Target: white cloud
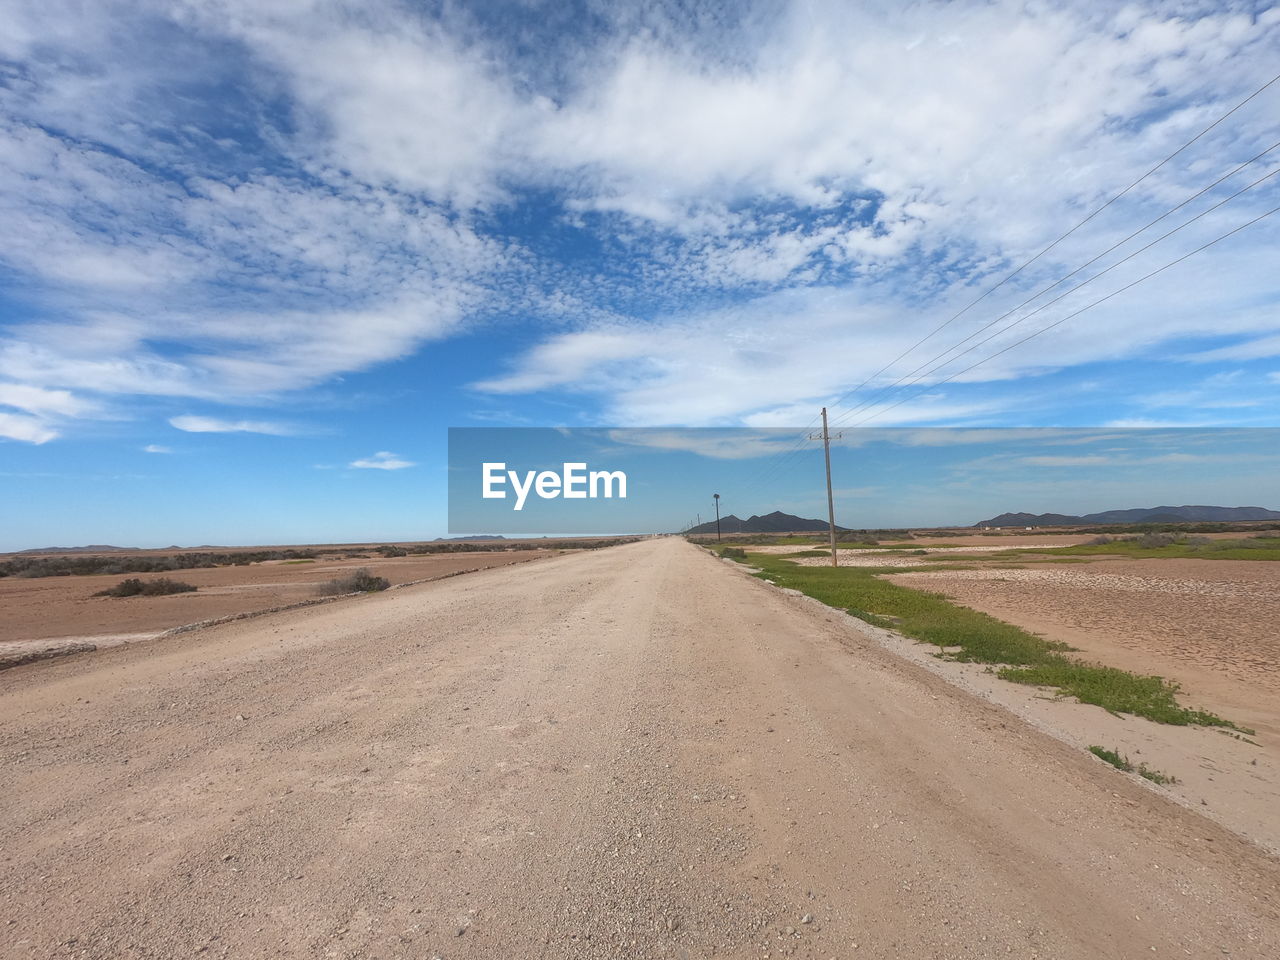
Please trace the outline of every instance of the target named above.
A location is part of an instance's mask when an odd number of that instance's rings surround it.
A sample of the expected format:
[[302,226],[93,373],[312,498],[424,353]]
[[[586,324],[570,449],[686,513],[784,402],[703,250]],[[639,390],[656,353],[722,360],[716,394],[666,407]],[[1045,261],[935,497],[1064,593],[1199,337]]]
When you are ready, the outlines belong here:
[[[1215,453],[1190,453],[1180,450],[1164,453],[1150,453],[1146,451],[1156,448],[1161,441],[1175,446],[1190,441],[1190,445],[1197,446],[1195,439],[1180,435],[1176,432],[1162,437],[1147,435],[1142,431],[1134,434],[1128,446],[1115,448],[1105,454],[1081,456],[1062,456],[1042,455],[1022,456],[1006,453],[999,453],[954,466],[961,472],[988,471],[998,473],[1015,471],[1019,466],[1059,469],[1105,467],[1117,470],[1125,468],[1158,466],[1171,467],[1199,464],[1249,464],[1275,461],[1280,455],[1273,453],[1257,453],[1258,443],[1251,443],[1249,449]],[[1219,433],[1217,439],[1222,440],[1223,434]]]
[[142,448],[144,452],[152,454],[169,454],[173,453],[172,448],[157,444],[148,444]]
[[[4,258],[76,301],[93,302],[74,322],[44,322],[15,327],[0,344],[0,373],[41,386],[75,386],[105,392],[232,398],[306,387],[334,375],[408,355],[426,341],[450,333],[479,293],[472,280],[504,261],[502,244],[482,239],[438,210],[422,209],[413,200],[353,183],[346,192],[306,185],[299,178],[261,177],[231,184],[195,177],[181,190],[127,160],[91,146],[67,142],[28,125],[10,125],[0,139],[0,183],[21,184],[0,207],[6,219],[27,227],[5,239]],[[225,293],[210,289],[229,273],[239,274],[240,291],[227,306]],[[186,350],[161,358],[150,346],[156,341],[181,342]],[[175,311],[168,303],[176,297],[186,307]],[[283,307],[315,300],[315,307]]]
[[608,431],[609,439],[619,443],[656,449],[692,452],[705,457],[730,460],[758,458],[782,453],[795,441],[794,432],[782,430],[762,430],[758,431],[736,430],[721,431],[711,430],[670,430],[620,429]]
[[512,136],[537,105],[517,96],[512,77],[500,74],[483,49],[469,48],[465,40],[393,3],[375,1],[354,7],[338,3],[263,3],[258,0],[226,0],[220,4],[187,3],[189,17],[211,32],[243,42],[257,59],[285,78],[302,114],[313,126],[295,147],[305,151],[300,159],[321,173],[350,169],[368,183],[389,183],[444,201],[466,206],[502,198],[501,172],[512,163]]
[[380,451],[369,457],[354,460],[348,465],[353,468],[362,469],[397,470],[412,467],[414,463],[403,459],[393,453],[386,451]]
[[1101,455],[1091,456],[1036,456],[1019,458],[1017,462],[1030,466],[1057,467],[1091,466],[1107,464],[1113,462],[1113,458]]
[[[476,315],[506,312],[550,325],[530,349],[478,385],[490,393],[576,392],[618,423],[778,423],[861,382],[1017,263],[1263,81],[1280,43],[1280,11],[1228,6],[1208,12],[1137,3],[847,5],[829,0],[754,8],[694,22],[672,7],[596,8],[601,30],[530,43],[537,22],[500,37],[481,13],[452,9],[434,16],[390,0],[233,0],[89,4],[24,0],[9,10],[0,56],[22,65],[0,106],[0,218],[25,226],[0,238],[0,255],[39,309],[0,338],[0,376],[66,407],[39,417],[87,416],[85,393],[263,401],[399,358],[467,328]],[[1000,406],[964,388],[1114,358],[1147,357],[1180,339],[1211,334],[1237,341],[1196,359],[1246,359],[1277,354],[1273,253],[1280,231],[1268,223],[1145,287],[904,405],[871,407],[891,423],[982,417]],[[1025,274],[1029,283],[1082,259],[1256,150],[1275,99],[1257,102]],[[526,248],[502,217],[521,208],[528,190],[552,200],[537,216],[606,250],[600,270]],[[1235,224],[1255,208],[1248,202],[1167,245],[1170,257]],[[950,330],[956,340],[1023,296],[1011,289]],[[1038,320],[990,344],[995,349],[1036,327]],[[1108,278],[1112,290],[1150,262]],[[727,292],[732,310],[706,306]],[[927,388],[961,364],[920,381]]]
[[1243,341],[1233,345],[1200,352],[1189,357],[1192,361],[1203,362],[1234,361],[1267,358],[1280,356],[1280,334]]
[[[966,354],[946,349],[976,327],[968,320],[895,364],[894,359],[941,324],[975,294],[962,288],[930,304],[904,307],[882,283],[849,288],[814,287],[765,295],[729,310],[662,316],[651,323],[595,326],[550,335],[518,359],[507,372],[476,384],[481,391],[508,394],[561,389],[602,397],[607,405],[603,416],[624,424],[744,422],[756,426],[806,422],[816,408],[871,377],[867,387],[839,404],[841,414],[866,401],[868,408],[844,422],[852,425],[873,414],[876,425],[935,421],[927,397],[965,406],[982,407],[964,392],[965,385],[1006,382],[1091,363],[1144,357],[1181,338],[1204,336],[1208,317],[1213,317],[1214,335],[1244,335],[1278,326],[1277,313],[1265,303],[1273,286],[1268,243],[1280,243],[1280,231],[1258,233],[1257,246],[1217,249],[1079,316],[967,373],[965,368],[1134,278],[1134,272],[1065,299],[1062,305]],[[983,323],[1024,299],[1026,294],[1002,291],[980,318]],[[1024,406],[1019,399],[987,408]],[[932,386],[959,372],[950,385]],[[903,385],[883,393],[907,373]],[[888,374],[873,376],[888,364]]]
[[226,433],[243,432],[282,436],[294,435],[298,431],[290,425],[266,421],[242,420],[235,421],[203,416],[186,415],[170,418],[169,424],[179,430],[195,433]]
[[59,432],[41,418],[20,414],[0,412],[0,437],[39,445],[59,437]]
[[9,406],[37,415],[79,416],[91,412],[94,408],[93,404],[65,390],[52,390],[16,383],[0,383],[0,406]]
[[0,382],[0,408],[8,407],[21,412],[16,413],[0,410],[0,437],[39,444],[55,439],[62,434],[57,425],[68,418],[95,415],[98,411],[98,405],[66,390],[47,389],[20,383]]
[[1104,426],[1118,428],[1135,429],[1177,428],[1189,426],[1201,426],[1200,422],[1194,423],[1180,422],[1169,420],[1158,420],[1153,418],[1131,417],[1129,418],[1120,418],[1108,421]]
[[886,201],[874,224],[811,234],[811,251],[829,244],[872,258],[886,258],[921,240],[931,245],[955,233],[1014,251],[1042,241],[1042,222],[1060,219],[1065,204],[1092,203],[1199,127],[1211,110],[1197,97],[1143,131],[1113,122],[1147,108],[1153,95],[1169,89],[1207,91],[1211,70],[1249,42],[1264,45],[1266,30],[1231,12],[1185,20],[1135,6],[1119,11],[1079,4],[1034,8],[1007,2],[981,6],[931,3],[880,8],[830,3],[789,5],[751,47],[706,53],[651,34],[624,40],[589,72],[580,94],[549,116],[536,132],[536,148],[554,165],[581,170],[592,188],[583,204],[699,234],[716,233],[737,222],[729,207],[744,198],[784,199],[819,212],[851,193],[878,192]]

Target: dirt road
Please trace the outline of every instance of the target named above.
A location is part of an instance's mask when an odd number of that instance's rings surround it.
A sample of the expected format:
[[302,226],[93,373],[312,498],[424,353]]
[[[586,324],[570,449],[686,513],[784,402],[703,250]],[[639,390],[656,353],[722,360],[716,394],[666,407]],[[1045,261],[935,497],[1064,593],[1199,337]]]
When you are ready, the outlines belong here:
[[1274,957],[1280,954],[1280,865],[1243,841],[878,647],[808,601],[784,595],[696,548],[669,538],[483,573],[0,674],[0,747],[5,773],[0,819],[0,956],[11,957],[673,958],[848,957]]

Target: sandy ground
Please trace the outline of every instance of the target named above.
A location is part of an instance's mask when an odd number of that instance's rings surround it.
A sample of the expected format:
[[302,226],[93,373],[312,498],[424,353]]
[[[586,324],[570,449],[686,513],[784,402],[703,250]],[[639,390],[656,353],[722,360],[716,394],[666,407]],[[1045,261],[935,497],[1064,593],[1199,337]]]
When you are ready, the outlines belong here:
[[[844,549],[837,547],[837,561],[842,566],[865,567],[914,567],[932,564],[939,555],[959,555],[983,558],[994,552],[1010,549],[1008,544],[994,545],[972,545],[959,550],[939,546],[933,547],[924,546],[908,548],[908,553],[890,553],[880,549],[854,548]],[[784,556],[822,547],[811,548],[791,546],[753,546],[748,549],[752,552]],[[819,557],[795,557],[793,562],[805,566],[825,566],[830,564],[829,553]],[[1023,548],[1044,548],[1064,545],[1040,538],[1033,543],[1026,544]]]
[[[1069,730],[1075,740],[1116,749],[1181,779],[1167,790],[1276,851],[1280,851],[1280,719],[1280,563],[1183,559],[1116,559],[1069,566],[1044,566],[1013,570],[965,570],[893,574],[889,580],[934,591],[1046,637],[1072,644],[1083,658],[1137,672],[1165,676],[1181,685],[1183,703],[1220,714],[1257,732],[1244,742],[1222,731],[1216,739],[1132,718],[1081,717],[1075,714],[1049,715],[1036,704],[1031,711],[1058,731]],[[1020,698],[1011,684],[983,685],[993,696],[1005,703]]]
[[1194,699],[1234,714],[1243,711],[1280,739],[1280,562],[1183,559],[1116,559],[1077,565],[1049,565],[1010,570],[963,570],[895,574],[891,579],[904,584],[933,590],[1019,626],[1080,648],[1086,655],[1114,665],[1169,677],[1183,684]]
[[0,673],[0,749],[9,783],[0,818],[0,955],[7,957],[680,958],[978,957],[1125,958],[1164,956],[1270,958],[1280,954],[1280,864],[1248,843],[884,648],[809,600],[789,596],[674,538],[477,574],[241,623]]
[[946,547],[991,547],[997,549],[1024,549],[1030,546],[1052,546],[1057,547],[1077,545],[1093,539],[1098,534],[1055,534],[1044,528],[1033,531],[1019,531],[1006,534],[975,534],[947,537],[931,537],[927,534],[921,534],[909,542],[913,545],[928,546],[934,545]]
[[[396,584],[445,575],[456,571],[502,565],[548,555],[547,551],[482,552],[355,560],[323,559],[304,563],[271,561],[244,566],[188,569],[166,573],[0,579],[0,648],[24,641],[62,639],[88,640],[102,646],[153,636],[169,628],[207,619],[279,606],[315,597],[317,585],[364,567]],[[167,577],[196,585],[198,592],[157,597],[105,598],[91,595],[131,576],[145,580]]]

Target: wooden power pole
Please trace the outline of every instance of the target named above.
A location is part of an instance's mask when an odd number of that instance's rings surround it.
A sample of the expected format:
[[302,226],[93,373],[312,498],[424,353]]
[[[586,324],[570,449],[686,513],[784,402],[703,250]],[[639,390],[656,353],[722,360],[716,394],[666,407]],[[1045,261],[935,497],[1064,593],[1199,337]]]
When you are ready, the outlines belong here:
[[822,432],[821,439],[823,440],[827,491],[829,523],[829,538],[831,558],[831,565],[836,568],[838,564],[836,542],[836,528],[834,520],[834,506],[831,473],[830,453],[829,446],[831,438],[828,427],[827,407],[822,407]]

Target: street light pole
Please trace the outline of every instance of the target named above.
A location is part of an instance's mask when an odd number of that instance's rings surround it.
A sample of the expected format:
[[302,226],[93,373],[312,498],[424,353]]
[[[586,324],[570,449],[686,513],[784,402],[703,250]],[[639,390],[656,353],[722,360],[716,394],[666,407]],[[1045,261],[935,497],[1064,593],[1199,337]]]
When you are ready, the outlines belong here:
[[720,495],[716,492],[713,496],[715,504],[716,520],[717,542],[721,541],[721,533],[719,509],[719,503]]

